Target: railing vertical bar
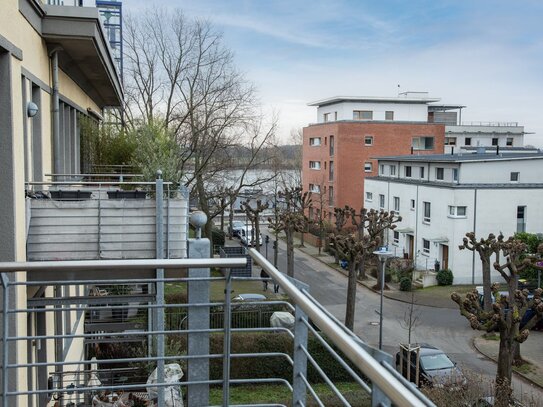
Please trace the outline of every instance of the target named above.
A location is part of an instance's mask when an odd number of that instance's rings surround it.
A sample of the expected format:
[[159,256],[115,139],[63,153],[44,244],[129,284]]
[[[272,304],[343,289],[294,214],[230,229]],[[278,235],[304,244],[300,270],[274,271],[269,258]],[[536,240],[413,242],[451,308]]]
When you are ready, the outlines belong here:
[[[155,191],[156,197],[156,259],[164,259],[163,213],[163,183],[161,171],[157,171],[156,187]],[[156,284],[156,292],[157,312],[156,314],[158,331],[164,331],[164,282],[159,280]],[[165,352],[164,341],[165,335],[160,333],[157,337],[157,383],[164,383],[165,379],[164,362],[164,356]],[[164,387],[158,387],[158,405],[161,406],[165,405],[165,391]],[[161,280],[164,279],[164,269],[159,267],[156,271],[157,279]]]
[[3,407],[8,407],[7,392],[8,394],[8,383],[7,366],[9,362],[8,357],[8,340],[7,342],[9,324],[8,321],[9,293],[8,286],[9,280],[6,273],[1,273],[2,286],[4,291],[3,302],[3,311],[2,309],[3,318],[2,349],[3,347],[2,364],[2,395]]
[[231,302],[230,298],[231,288],[231,269],[227,269],[227,273],[225,295],[224,322],[224,329],[223,352],[224,356],[223,367],[223,401],[222,405],[225,407],[229,407],[229,396],[230,374],[230,364],[231,342]]
[[[310,392],[313,398],[317,404],[321,407],[325,407],[325,406],[320,399],[313,388],[304,375],[300,375],[301,380],[303,381]],[[299,405],[303,407],[305,405],[304,404],[300,402],[296,405]]]

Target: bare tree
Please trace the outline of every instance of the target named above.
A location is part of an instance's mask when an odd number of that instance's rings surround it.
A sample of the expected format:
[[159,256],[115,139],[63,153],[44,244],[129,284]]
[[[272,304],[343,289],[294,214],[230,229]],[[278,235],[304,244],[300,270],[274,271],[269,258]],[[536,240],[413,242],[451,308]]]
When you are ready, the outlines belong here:
[[409,307],[404,313],[403,320],[400,321],[400,326],[408,331],[408,342],[409,346],[412,342],[411,341],[412,333],[415,328],[421,324],[420,315],[421,317],[420,311],[415,306],[416,304],[414,291],[411,291],[411,297],[409,303]]
[[466,249],[478,253],[480,258],[482,267],[483,289],[483,307],[485,311],[489,312],[492,308],[491,274],[491,258],[493,255],[497,255],[498,245],[498,241],[503,240],[503,235],[500,234],[501,238],[497,239],[494,234],[490,233],[486,239],[482,238],[478,240],[473,232],[468,232],[463,239],[463,243],[459,247],[460,251]]
[[250,204],[250,200],[246,200],[242,205],[242,209],[246,212],[247,216],[254,228],[252,231],[253,235],[252,238],[258,252],[260,252],[260,217],[261,213],[268,209],[270,204],[264,203],[259,199],[258,199],[254,208]]
[[[472,328],[489,332],[497,330],[500,336],[497,373],[496,374],[496,407],[507,407],[511,401],[512,389],[511,385],[512,369],[516,348],[528,338],[530,329],[543,317],[542,289],[535,290],[533,298],[529,299],[527,290],[518,290],[518,281],[520,273],[529,266],[540,267],[535,264],[539,256],[526,255],[526,244],[511,237],[506,241],[501,234],[497,239],[497,260],[494,264],[494,269],[498,271],[507,284],[508,290],[508,296],[500,296],[499,287],[496,283],[492,285],[492,290],[495,300],[491,312],[487,312],[481,306],[478,294],[476,290],[466,295],[463,300],[456,292],[451,295],[452,300],[458,304],[461,314],[468,319]],[[520,323],[528,309],[532,310],[533,314],[522,330],[519,329]],[[543,253],[543,244],[538,247],[539,254]],[[500,263],[499,253],[503,254],[504,262]]]

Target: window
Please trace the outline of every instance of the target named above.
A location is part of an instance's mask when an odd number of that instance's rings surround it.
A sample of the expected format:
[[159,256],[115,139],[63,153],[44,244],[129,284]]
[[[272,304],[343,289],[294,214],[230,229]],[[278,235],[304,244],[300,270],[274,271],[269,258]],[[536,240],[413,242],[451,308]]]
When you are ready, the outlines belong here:
[[332,186],[329,187],[328,198],[328,202],[329,206],[334,206],[334,190]]
[[412,176],[411,173],[412,167],[410,166],[405,166],[404,168],[405,172],[405,176],[406,178],[410,178]]
[[313,219],[314,217],[314,209],[311,205],[309,208],[309,219]]
[[455,146],[456,144],[456,137],[445,137],[444,144],[447,145]]
[[365,199],[366,201],[371,202],[373,198],[373,196],[372,192],[366,192],[365,195],[366,196]]
[[309,165],[310,169],[320,170],[321,166],[320,161],[309,161]]
[[492,138],[492,146],[498,146],[499,142],[499,139],[497,138]]
[[510,175],[510,181],[517,182],[519,181],[519,172],[511,172]]
[[309,141],[310,146],[320,146],[321,144],[321,138],[319,137],[315,138],[310,138]]
[[333,181],[334,177],[334,163],[335,162],[331,161],[329,163],[329,181]]
[[428,255],[430,252],[430,241],[426,239],[422,239],[423,243],[423,254]]
[[439,180],[443,180],[444,178],[444,168],[439,167],[437,168],[436,169],[436,179]]
[[329,121],[329,117],[330,113],[325,113],[323,116],[324,122],[328,122]]
[[452,171],[452,177],[454,182],[458,182],[458,170],[457,168],[453,168]]
[[518,206],[517,209],[517,233],[522,233],[526,231],[526,206]]
[[366,162],[364,165],[364,171],[367,172],[372,172],[372,163],[370,162]]
[[394,197],[393,200],[394,207],[394,211],[399,213],[400,209],[400,198],[398,197]]
[[396,166],[394,165],[390,165],[390,175],[396,175]]
[[334,154],[334,136],[331,135],[329,138],[330,142],[329,149],[330,156],[333,156]]
[[415,201],[416,200],[412,199],[410,201],[410,208],[411,210],[415,210]]
[[412,140],[412,146],[414,150],[432,150],[434,147],[434,137],[414,137]]
[[319,185],[309,184],[309,191],[313,193],[319,193],[320,195],[320,187]]
[[372,146],[373,144],[373,136],[365,136],[364,140],[364,144],[367,146]]
[[513,140],[515,140],[511,137],[508,137],[506,140],[506,146],[513,146]]
[[425,167],[420,167],[420,178],[423,179],[425,175]]
[[384,175],[385,171],[385,167],[382,163],[380,166],[380,174],[383,175]]
[[467,146],[471,146],[472,139],[470,138],[472,137],[466,137],[465,140],[464,144]]
[[334,113],[334,120],[337,121],[338,115],[336,110]]
[[466,218],[467,208],[466,206],[449,206],[449,217],[458,218]]
[[429,224],[431,220],[431,206],[430,202],[423,202],[423,223],[425,223]]
[[393,244],[397,245],[399,244],[399,240],[400,234],[398,231],[393,231]]
[[353,111],[353,119],[356,120],[372,120],[373,118],[373,111],[362,111],[357,110]]
[[381,194],[379,196],[379,207],[382,209],[384,209],[385,205],[385,195]]
[[394,112],[392,111],[385,111],[385,120],[394,120]]

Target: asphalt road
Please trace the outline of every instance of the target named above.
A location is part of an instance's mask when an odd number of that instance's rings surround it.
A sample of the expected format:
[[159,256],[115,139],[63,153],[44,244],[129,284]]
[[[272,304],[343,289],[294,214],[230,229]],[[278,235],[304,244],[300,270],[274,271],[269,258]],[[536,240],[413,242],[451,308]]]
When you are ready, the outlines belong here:
[[[415,311],[418,321],[412,331],[411,343],[428,343],[440,348],[462,367],[466,367],[490,380],[495,377],[496,364],[477,352],[471,345],[472,339],[477,332],[472,330],[457,310],[415,305]],[[344,321],[347,286],[347,277],[300,250],[295,250],[295,264],[294,277],[310,285],[310,293],[335,316],[341,321]],[[377,347],[379,340],[379,315],[380,295],[363,286],[358,285],[354,332],[368,344]],[[384,297],[383,304],[383,350],[394,355],[398,350],[399,343],[408,343],[408,331],[405,327],[405,315],[410,305]],[[519,399],[522,393],[534,392],[540,401],[543,396],[542,390],[515,376],[513,382],[515,393]],[[286,274],[286,243],[279,241],[278,269]],[[271,241],[268,250],[268,259],[273,262],[273,251]],[[263,230],[262,235],[266,234],[268,230]],[[260,251],[265,254],[264,246]]]

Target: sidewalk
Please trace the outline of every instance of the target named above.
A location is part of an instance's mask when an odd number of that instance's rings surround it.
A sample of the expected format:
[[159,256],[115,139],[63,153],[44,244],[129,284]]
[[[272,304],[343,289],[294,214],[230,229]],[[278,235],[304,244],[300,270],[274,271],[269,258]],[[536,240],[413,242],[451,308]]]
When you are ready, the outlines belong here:
[[[441,308],[457,309],[457,305],[450,299],[451,295],[454,291],[462,295],[472,290],[474,286],[437,286],[420,289],[409,292],[400,291],[397,283],[387,283],[389,289],[383,292],[385,297],[391,299],[408,303],[412,301],[417,305]],[[537,386],[543,388],[543,332],[531,331],[529,337],[521,346],[521,356],[531,364],[522,366],[520,370],[514,368],[515,373]],[[302,251],[347,276],[347,271],[341,268],[335,261],[334,257],[322,251],[320,256],[317,248],[305,242],[304,247],[300,247],[300,240],[295,238],[295,249]],[[499,340],[485,339],[482,335],[475,338],[473,343],[474,347],[479,353],[496,362],[498,354]],[[375,291],[374,287],[377,283],[376,279],[370,276],[367,280],[358,282],[364,286]]]

